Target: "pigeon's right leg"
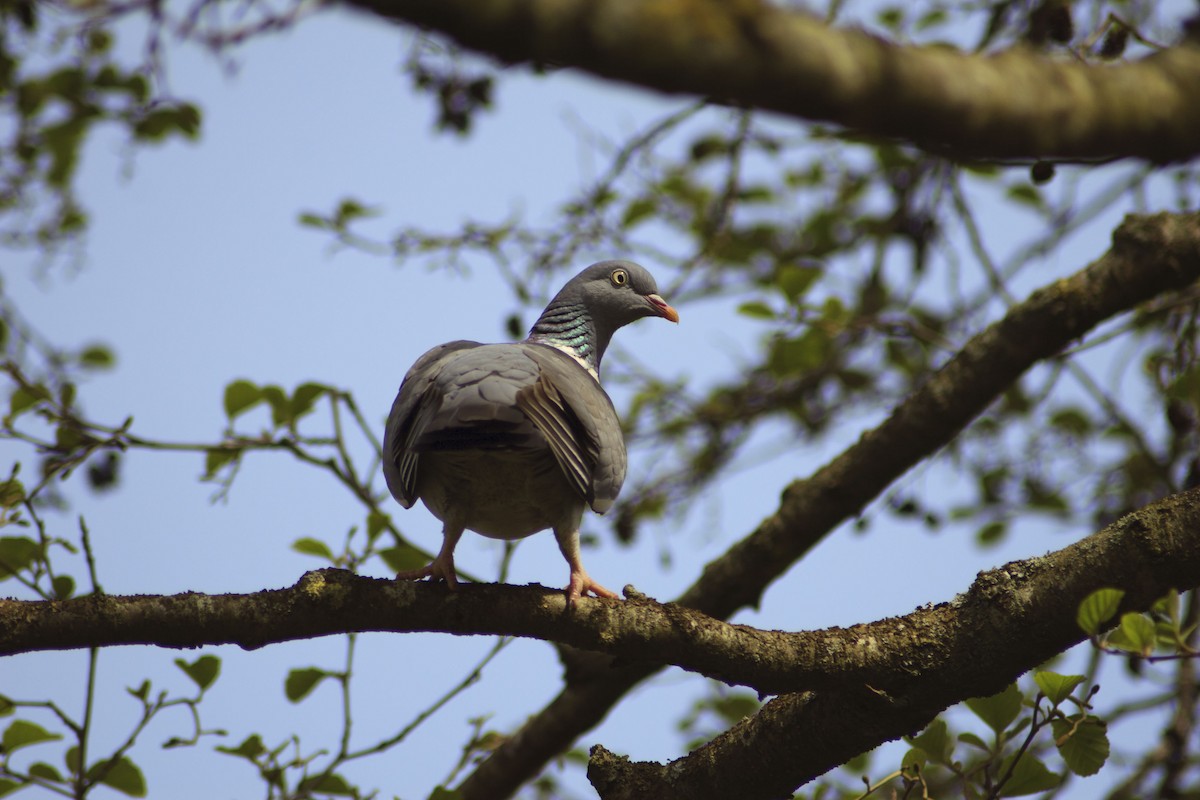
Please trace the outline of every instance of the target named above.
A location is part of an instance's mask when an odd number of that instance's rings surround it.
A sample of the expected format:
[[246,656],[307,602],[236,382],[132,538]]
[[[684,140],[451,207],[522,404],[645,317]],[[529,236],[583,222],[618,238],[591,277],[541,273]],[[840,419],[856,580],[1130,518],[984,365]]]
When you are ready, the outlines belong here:
[[580,597],[590,594],[603,598],[619,599],[618,595],[593,580],[582,565],[579,542],[578,524],[568,526],[562,526],[554,528],[554,534],[559,545],[560,550],[567,561],[570,569],[569,582],[565,590],[568,607],[573,607]]
[[448,523],[443,528],[443,544],[437,557],[426,567],[418,569],[398,572],[395,577],[396,580],[419,580],[431,576],[435,581],[440,580],[445,581],[449,589],[454,590],[458,583],[453,558],[454,550],[464,530],[463,526],[453,526]]

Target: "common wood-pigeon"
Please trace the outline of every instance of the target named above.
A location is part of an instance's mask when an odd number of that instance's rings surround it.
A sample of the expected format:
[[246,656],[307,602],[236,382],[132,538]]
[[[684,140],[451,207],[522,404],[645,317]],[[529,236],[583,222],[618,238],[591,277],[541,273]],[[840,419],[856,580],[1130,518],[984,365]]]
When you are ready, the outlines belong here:
[[571,570],[566,595],[571,605],[584,593],[609,598],[617,595],[594,581],[582,566],[579,549],[579,527],[586,506],[603,515],[616,500],[626,474],[626,451],[620,424],[612,402],[599,383],[599,364],[615,330],[640,318],[654,315],[677,323],[679,314],[660,297],[654,278],[642,267],[629,261],[611,260],[591,265],[567,283],[548,305],[522,343],[490,344],[461,340],[440,345],[423,354],[406,374],[387,420],[383,450],[383,469],[390,492],[403,507],[411,508],[419,498],[442,523],[444,540],[438,556],[425,568],[399,573],[397,579],[442,578],[452,590],[458,583],[452,554],[465,528],[497,539],[519,539],[550,527]]

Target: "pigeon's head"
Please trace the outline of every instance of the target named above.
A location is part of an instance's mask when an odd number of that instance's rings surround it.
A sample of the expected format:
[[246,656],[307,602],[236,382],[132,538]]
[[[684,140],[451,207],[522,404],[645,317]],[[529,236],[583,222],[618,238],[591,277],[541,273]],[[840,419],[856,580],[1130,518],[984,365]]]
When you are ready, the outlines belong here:
[[568,282],[553,299],[533,326],[527,341],[547,344],[566,351],[584,363],[593,374],[597,373],[602,356],[616,330],[643,317],[656,316],[678,323],[679,315],[659,294],[655,279],[646,269],[635,263],[623,260],[608,260],[591,265]]
[[608,260],[591,265],[566,284],[550,305],[557,305],[561,301],[586,307],[595,324],[612,331],[642,317],[658,316],[677,323],[680,315],[659,294],[655,279],[645,268],[633,262],[624,260]]

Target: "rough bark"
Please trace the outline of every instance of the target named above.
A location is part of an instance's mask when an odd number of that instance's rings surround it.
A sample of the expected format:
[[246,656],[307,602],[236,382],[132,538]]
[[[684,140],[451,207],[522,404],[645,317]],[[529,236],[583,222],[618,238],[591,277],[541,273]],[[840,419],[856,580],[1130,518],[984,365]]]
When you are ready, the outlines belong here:
[[[442,585],[369,578],[333,568],[306,573],[293,587],[247,594],[148,596],[93,596],[51,601],[0,600],[0,656],[33,651],[138,644],[185,648],[234,643],[248,649],[280,642],[348,632],[427,632],[518,636],[552,641],[652,665],[671,664],[728,683],[750,686],[765,695],[867,683],[890,694],[909,694],[912,685],[966,675],[982,653],[991,682],[1003,681],[1083,639],[1073,623],[1073,608],[1090,592],[1109,585],[1125,590],[1130,608],[1142,608],[1171,588],[1187,589],[1200,583],[1200,490],[1192,490],[1125,518],[1106,530],[1046,557],[1015,562],[981,574],[966,594],[951,602],[871,623],[811,632],[770,631],[722,622],[693,609],[637,597],[623,602],[583,598],[570,610],[560,590],[499,585],[465,585],[453,593]],[[962,687],[977,695],[977,684],[966,682]]]
[[832,29],[809,15],[758,0],[595,0],[346,0],[348,5],[447,35],[466,46],[506,61],[568,66],[643,87],[710,98],[732,105],[776,111],[801,119],[830,121],[868,134],[911,141],[927,150],[969,159],[1043,158],[1082,159],[1137,157],[1156,162],[1184,160],[1200,152],[1200,47],[1185,43],[1138,61],[1116,64],[1085,64],[1073,59],[1055,59],[1021,47],[985,57],[942,46],[898,46],[857,30]]
[[1047,556],[1014,562],[979,575],[969,591],[947,604],[919,610],[903,617],[851,628],[825,655],[857,665],[883,651],[895,672],[849,676],[828,690],[782,695],[705,746],[669,764],[632,763],[599,747],[595,748],[588,775],[604,800],[635,798],[767,798],[790,796],[797,787],[879,744],[920,730],[945,708],[972,697],[996,694],[1023,673],[1086,638],[1075,622],[1077,604],[1096,588],[1113,587],[1125,590],[1124,610],[1144,610],[1170,589],[1188,590],[1200,585],[1200,489],[1192,489],[1135,512],[1095,535]]

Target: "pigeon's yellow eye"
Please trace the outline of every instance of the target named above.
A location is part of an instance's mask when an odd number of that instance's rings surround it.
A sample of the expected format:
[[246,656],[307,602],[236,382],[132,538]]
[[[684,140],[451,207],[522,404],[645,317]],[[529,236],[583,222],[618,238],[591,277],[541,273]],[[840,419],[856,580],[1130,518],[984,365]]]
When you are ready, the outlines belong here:
[[626,270],[620,268],[613,270],[609,278],[615,286],[623,286],[627,284],[629,280],[629,276]]

